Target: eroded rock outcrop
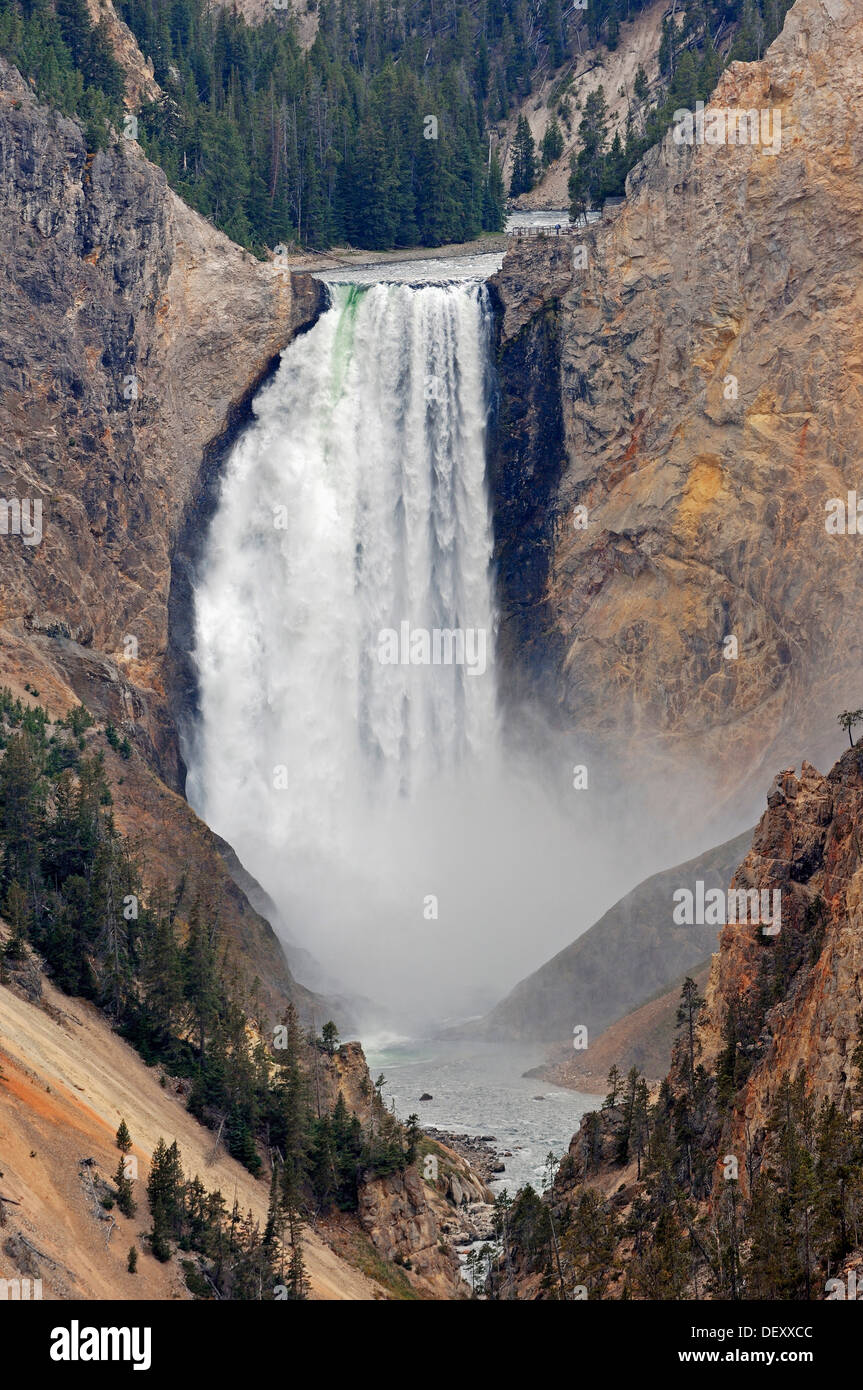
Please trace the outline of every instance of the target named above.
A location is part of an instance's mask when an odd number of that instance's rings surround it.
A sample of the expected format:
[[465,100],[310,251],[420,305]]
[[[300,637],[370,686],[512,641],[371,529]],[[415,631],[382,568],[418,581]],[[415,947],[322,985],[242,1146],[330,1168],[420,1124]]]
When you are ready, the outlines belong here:
[[[614,216],[581,234],[514,247],[492,285],[500,306],[498,354],[503,406],[491,463],[503,605],[501,649],[515,695],[540,688],[561,723],[602,740],[608,756],[653,771],[693,766],[719,794],[762,799],[772,768],[804,752],[821,762],[838,754],[835,712],[859,704],[861,540],[856,535],[827,535],[825,502],[859,486],[863,345],[859,302],[863,245],[863,14],[853,0],[798,0],[763,61],[729,67],[710,106],[765,111],[781,122],[781,146],[676,144],[671,134],[631,173],[626,204]],[[569,253],[582,241],[589,252],[586,269]],[[727,660],[725,638],[734,636],[738,656]],[[587,508],[587,526],[575,526],[577,506]]]
[[87,0],[87,9],[93,26],[103,24],[105,35],[116,60],[123,71],[126,103],[131,110],[136,110],[141,103],[160,99],[163,93],[155,79],[152,59],[145,59],[130,28],[119,16],[111,0]]
[[[352,1243],[358,1232],[367,1238],[379,1258],[392,1265],[420,1297],[439,1299],[466,1298],[469,1288],[461,1276],[456,1244],[491,1236],[490,1222],[493,1194],[465,1158],[435,1138],[424,1138],[413,1165],[381,1176],[369,1172],[359,1184],[357,1216],[332,1218],[323,1223],[336,1249],[357,1251]],[[349,1110],[358,1117],[365,1132],[380,1122],[381,1103],[374,1090],[363,1050],[357,1041],[340,1046],[332,1055],[319,1054],[311,1081],[317,1099],[325,1110],[332,1110],[340,1094]],[[425,1154],[435,1154],[434,1176],[425,1177]]]
[[493,1195],[468,1162],[452,1149],[435,1140],[438,1177],[433,1182],[421,1174],[422,1159],[404,1171],[366,1181],[360,1186],[358,1221],[382,1258],[403,1268],[409,1280],[421,1295],[439,1299],[467,1298],[469,1288],[460,1271],[460,1262],[456,1247],[480,1240],[493,1240]]
[[744,1043],[754,1065],[728,1123],[727,1134],[732,1153],[760,1149],[777,1086],[785,1074],[793,1081],[802,1074],[814,1098],[858,1110],[857,1071],[850,1060],[858,1041],[863,988],[863,853],[859,829],[863,813],[863,748],[849,750],[825,777],[805,762],[799,778],[790,770],[777,775],[750,850],[733,879],[732,888],[781,893],[781,928],[774,937],[756,927],[727,924],[721,932],[719,951],[713,959],[700,1032],[701,1058],[708,1071],[715,1070],[729,1009],[749,1022],[752,1038]]
[[[4,247],[0,309],[0,495],[41,502],[41,541],[28,546],[20,536],[0,536],[0,621],[17,642],[30,644],[36,676],[41,666],[58,668],[72,686],[94,691],[87,662],[102,667],[103,712],[122,724],[170,784],[182,787],[182,771],[168,698],[179,655],[169,649],[169,596],[182,583],[178,541],[206,521],[221,444],[240,419],[251,395],[293,333],[316,317],[323,292],[318,283],[257,262],[184,205],[132,141],[89,155],[78,125],[40,107],[15,70],[0,62],[0,225]],[[179,641],[189,637],[179,616]]]

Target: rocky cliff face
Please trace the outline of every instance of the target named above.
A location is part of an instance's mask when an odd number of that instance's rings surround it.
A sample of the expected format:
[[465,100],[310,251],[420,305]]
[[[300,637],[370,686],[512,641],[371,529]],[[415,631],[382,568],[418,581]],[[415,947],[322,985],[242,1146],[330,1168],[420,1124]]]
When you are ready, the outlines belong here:
[[315,319],[323,293],[318,283],[256,262],[184,205],[130,140],[94,156],[87,153],[79,126],[40,107],[16,71],[0,61],[0,240],[0,499],[19,499],[31,534],[15,534],[15,517],[0,519],[0,620],[0,680],[27,702],[29,686],[56,716],[80,700],[127,735],[135,750],[128,764],[108,754],[118,823],[148,846],[147,882],[207,881],[222,899],[226,934],[272,1001],[291,993],[306,1017],[314,1002],[295,986],[275,935],[230,879],[231,851],[208,831],[183,801],[177,722],[192,705],[195,690],[188,666],[190,567],[214,500],[218,463],[257,386],[294,333]]
[[859,1110],[858,1077],[851,1060],[857,1042],[863,994],[863,854],[859,828],[863,812],[863,748],[849,749],[826,777],[806,762],[799,778],[790,770],[777,775],[750,850],[734,878],[732,888],[781,891],[781,930],[769,939],[762,928],[729,924],[722,929],[719,952],[713,958],[700,1034],[703,1063],[712,1070],[722,1044],[722,1029],[730,1009],[747,1020],[752,1042],[743,1042],[754,1064],[725,1129],[731,1152],[761,1151],[770,1105],[781,1077],[804,1077],[815,1100],[834,1101],[840,1109]]
[[[859,830],[863,807],[863,747],[852,747],[825,777],[805,762],[800,777],[787,770],[776,777],[750,849],[731,880],[730,892],[769,894],[769,911],[734,922],[729,904],[702,1005],[696,1005],[694,1043],[690,1057],[685,1006],[677,1016],[677,1038],[665,1082],[653,1090],[640,1143],[622,1142],[628,1115],[623,1099],[584,1119],[557,1174],[550,1201],[574,1281],[587,1280],[591,1296],[692,1299],[736,1296],[744,1299],[826,1297],[830,1279],[860,1266],[861,1060],[863,1049],[863,859]],[[519,1251],[518,1297],[540,1298],[556,1295],[522,1240]],[[591,1241],[603,1228],[607,1244],[600,1261],[590,1258]],[[791,1190],[790,1172],[810,1171],[813,1186]],[[673,1213],[685,1193],[679,1226]],[[727,1261],[730,1241],[737,1273]]]
[[131,30],[119,17],[111,0],[87,0],[87,10],[93,26],[103,24],[108,42],[123,72],[126,104],[134,112],[142,103],[157,100],[164,94],[155,79],[152,59],[145,59]]
[[[407,1291],[424,1298],[459,1299],[467,1297],[469,1287],[461,1276],[456,1244],[488,1236],[492,1194],[466,1159],[435,1139],[423,1138],[417,1159],[411,1167],[383,1176],[369,1176],[359,1185],[357,1217],[330,1218],[323,1223],[335,1248],[357,1259],[357,1236],[366,1238],[379,1259],[395,1268]],[[376,1102],[364,1053],[358,1041],[343,1044],[333,1056],[321,1056],[312,1083],[325,1109],[331,1110],[341,1092],[349,1110],[358,1116],[364,1128],[374,1123]],[[435,1155],[437,1178],[424,1176],[424,1157],[430,1153]]]
[[455,1211],[445,1195],[421,1177],[416,1167],[364,1183],[360,1189],[358,1217],[359,1223],[381,1258],[403,1269],[411,1285],[425,1297],[448,1300],[468,1298],[469,1287],[460,1274],[460,1262],[449,1235],[455,1222]]
[[[798,0],[763,62],[730,66],[710,107],[766,111],[781,123],[781,146],[676,144],[671,133],[632,173],[623,209],[586,233],[513,248],[493,284],[499,305],[498,363],[504,404],[491,460],[503,610],[501,649],[515,694],[539,688],[560,722],[602,740],[609,763],[637,764],[643,773],[691,766],[716,795],[761,800],[771,769],[803,751],[818,760],[836,757],[835,712],[860,700],[859,536],[827,534],[825,502],[858,487],[861,434],[860,276],[863,220],[863,15],[853,0]],[[572,251],[583,242],[587,265]]]
[[805,1078],[807,1090],[817,1104],[834,1101],[839,1110],[860,1117],[859,1073],[851,1057],[861,1037],[860,1021],[863,1008],[863,850],[859,828],[863,813],[863,747],[854,747],[825,776],[806,762],[799,777],[791,769],[777,775],[747,854],[727,882],[732,892],[767,891],[771,896],[769,917],[773,919],[773,893],[780,893],[781,924],[775,935],[769,930],[773,923],[729,922],[720,930],[717,952],[712,957],[698,1029],[698,1061],[713,1075],[729,1035],[725,1030],[729,1014],[736,1015],[739,1047],[751,1069],[717,1135],[717,1152],[749,1156],[740,1166],[743,1189],[766,1152],[768,1118],[781,1078]]
[[[41,541],[28,545],[20,535],[0,537],[0,587],[3,630],[32,651],[34,668],[55,666],[75,690],[87,686],[86,667],[99,655],[104,712],[129,732],[171,786],[182,787],[182,772],[168,696],[185,639],[182,541],[205,519],[221,444],[286,341],[317,314],[322,290],[317,283],[256,262],[184,205],[132,141],[89,156],[78,125],[44,110],[15,71],[0,63],[0,224],[4,249],[0,303],[0,493],[42,504]],[[177,625],[175,640],[169,630],[169,602]]]

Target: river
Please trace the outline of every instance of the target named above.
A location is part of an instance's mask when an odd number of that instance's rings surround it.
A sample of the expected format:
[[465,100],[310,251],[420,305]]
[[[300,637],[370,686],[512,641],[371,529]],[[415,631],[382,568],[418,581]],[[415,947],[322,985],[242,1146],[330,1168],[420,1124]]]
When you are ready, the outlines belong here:
[[[540,1191],[548,1152],[561,1159],[585,1112],[597,1108],[600,1099],[523,1076],[524,1071],[542,1062],[543,1048],[480,1042],[452,1042],[429,1039],[393,1040],[367,1038],[365,1048],[373,1080],[383,1071],[387,1081],[382,1089],[385,1099],[394,1100],[396,1112],[402,1120],[415,1111],[424,1126],[472,1136],[495,1136],[494,1148],[502,1154],[506,1170],[492,1185],[494,1191],[508,1190],[510,1195],[528,1182]],[[419,1101],[424,1092],[432,1095],[432,1101]]]

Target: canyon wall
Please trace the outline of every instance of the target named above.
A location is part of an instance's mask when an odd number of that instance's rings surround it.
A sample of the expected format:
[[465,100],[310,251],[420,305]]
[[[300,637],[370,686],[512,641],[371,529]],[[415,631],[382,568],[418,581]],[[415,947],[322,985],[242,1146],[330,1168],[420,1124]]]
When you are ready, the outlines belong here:
[[781,145],[676,144],[671,131],[630,175],[625,205],[586,232],[515,245],[491,286],[498,306],[497,360],[502,406],[492,445],[491,474],[502,607],[501,653],[512,700],[538,690],[559,725],[599,741],[606,764],[630,780],[693,770],[703,798],[742,825],[762,800],[775,768],[802,755],[831,763],[841,747],[835,714],[860,703],[861,621],[859,536],[827,534],[825,502],[858,487],[861,444],[861,251],[863,247],[863,14],[851,0],[798,0],[763,61],[728,68],[709,107],[772,112],[771,137],[781,129]]
[[699,1033],[702,1063],[714,1071],[729,1011],[747,1022],[744,1044],[753,1068],[725,1127],[729,1152],[761,1151],[772,1101],[781,1077],[804,1077],[816,1101],[829,1100],[861,1117],[857,1067],[851,1059],[858,1042],[863,1001],[863,854],[858,827],[863,816],[863,748],[854,747],[824,776],[806,762],[799,777],[791,769],[776,776],[749,852],[732,880],[733,888],[781,892],[781,930],[769,939],[760,929],[728,923],[721,931],[719,950],[713,958]]
[[0,225],[4,250],[0,304],[0,488],[3,496],[41,501],[42,539],[28,546],[21,537],[3,536],[0,557],[3,626],[43,660],[60,665],[74,688],[90,686],[84,673],[96,652],[111,693],[109,714],[130,720],[130,732],[172,786],[182,786],[182,771],[168,707],[170,652],[168,608],[178,539],[189,526],[199,528],[220,442],[235,428],[252,394],[296,329],[315,319],[323,292],[318,283],[257,262],[184,205],[132,141],[89,155],[78,125],[42,108],[14,69],[0,62]]
[[12,534],[15,518],[0,520],[10,533],[0,535],[0,680],[27,702],[31,691],[57,717],[82,700],[100,721],[111,721],[134,746],[129,763],[107,754],[118,824],[146,844],[149,881],[199,881],[221,898],[227,936],[274,1005],[290,993],[307,1016],[315,1000],[295,985],[275,935],[232,881],[232,852],[202,824],[182,799],[184,775],[176,726],[195,698],[187,654],[190,643],[190,569],[215,499],[219,463],[255,392],[292,336],[316,318],[324,292],[317,282],[256,261],[184,205],[133,142],[123,140],[105,152],[88,153],[79,125],[41,107],[17,71],[0,60],[0,417],[0,498],[19,499],[33,534]]
[[[752,839],[750,831],[688,862],[653,875],[621,899],[576,940],[526,977],[478,1023],[463,1025],[460,1034],[551,1043],[568,1043],[571,1050],[573,1031],[577,1025],[587,1028],[591,1046],[598,1033],[657,993],[667,989],[681,976],[703,965],[716,947],[718,927],[710,924],[678,925],[673,922],[674,892],[684,888],[695,894],[700,880],[705,890],[725,889]],[[592,1055],[575,1059],[593,1062]]]

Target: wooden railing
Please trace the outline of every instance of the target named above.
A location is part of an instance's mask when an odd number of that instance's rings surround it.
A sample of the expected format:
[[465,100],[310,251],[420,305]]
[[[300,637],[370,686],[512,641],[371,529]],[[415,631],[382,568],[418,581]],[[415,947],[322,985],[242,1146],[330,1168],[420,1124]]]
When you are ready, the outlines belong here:
[[574,232],[580,230],[568,225],[560,224],[560,226],[526,226],[507,229],[507,235],[522,239],[554,237]]

